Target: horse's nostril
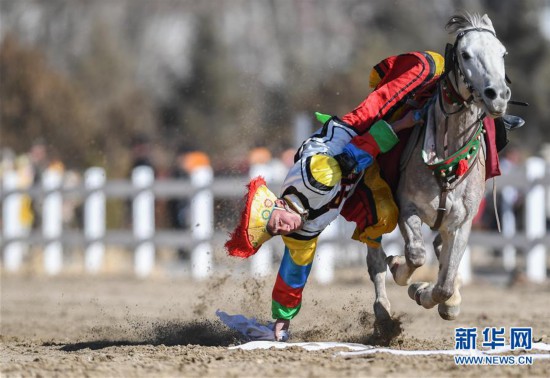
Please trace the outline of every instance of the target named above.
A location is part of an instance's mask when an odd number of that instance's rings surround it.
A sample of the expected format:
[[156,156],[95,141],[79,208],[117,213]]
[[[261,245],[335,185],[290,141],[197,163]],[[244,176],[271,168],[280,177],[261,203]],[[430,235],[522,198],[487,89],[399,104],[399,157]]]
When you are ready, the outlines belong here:
[[492,88],[488,88],[484,90],[484,95],[488,98],[492,100],[496,99],[497,95],[496,91]]

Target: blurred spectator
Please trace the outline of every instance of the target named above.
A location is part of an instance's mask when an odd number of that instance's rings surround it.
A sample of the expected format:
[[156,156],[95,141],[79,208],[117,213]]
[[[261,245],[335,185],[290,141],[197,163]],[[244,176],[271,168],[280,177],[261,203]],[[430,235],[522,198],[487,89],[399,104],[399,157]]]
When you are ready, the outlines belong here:
[[[13,171],[15,167],[15,155],[13,151],[9,148],[0,148],[0,185],[3,186],[4,174],[9,171]],[[0,228],[3,229],[3,217],[0,217]]]
[[[48,153],[48,149],[45,141],[41,139],[37,139],[33,143],[28,153],[32,177],[32,186],[41,186],[44,173],[50,164]],[[37,229],[41,227],[42,223],[42,204],[43,202],[41,198],[33,198],[31,201],[30,207],[32,214],[32,228]]]
[[148,136],[142,135],[137,135],[132,138],[131,145],[131,150],[132,158],[130,170],[130,177],[133,169],[139,166],[147,166],[152,168],[156,176],[156,169],[153,163],[151,155],[152,149],[151,142]]
[[[504,188],[498,188],[496,205],[498,213],[501,218],[500,221],[510,222],[511,221],[515,222],[513,228],[519,227],[518,221],[522,219],[521,214],[523,201],[523,197],[519,191],[513,187],[506,187]],[[492,188],[482,201],[478,213],[474,219],[474,228],[484,230],[490,230],[494,231],[498,230],[495,212],[495,204],[493,198]],[[499,157],[500,161],[500,168],[503,176],[508,174],[519,167],[524,160],[523,152],[517,146],[510,144],[504,149]],[[502,219],[504,213],[509,213],[508,208],[513,207],[514,219]]]
[[[84,202],[82,198],[67,196],[63,201],[63,221],[64,227],[71,228],[76,228],[83,229],[84,225],[83,214],[83,210]],[[77,188],[83,184],[83,180],[82,176],[79,172],[72,170],[66,170],[63,183],[64,189]]]
[[268,148],[261,146],[252,149],[249,153],[248,159],[249,167],[249,177],[263,176],[267,183],[282,183],[287,175],[288,171],[294,164],[294,155],[296,154],[296,150],[292,148],[288,148],[281,152],[279,158],[273,157],[272,154]]
[[40,183],[44,172],[49,164],[48,154],[48,150],[45,142],[41,139],[36,139],[32,145],[29,151],[29,158],[33,169],[34,175],[34,183]]
[[[17,170],[18,182],[20,188],[30,188],[33,184],[33,169],[28,154],[24,154],[17,157],[15,164],[16,170]],[[32,198],[27,194],[23,194],[22,199],[20,217],[23,227],[28,228],[29,232],[33,226],[34,222],[34,214],[32,206],[33,206]]]
[[272,181],[272,177],[273,173],[271,170],[272,155],[268,148],[263,146],[259,146],[254,148],[250,151],[248,156],[249,164],[249,177],[255,177],[259,175],[263,177],[268,182]]
[[294,164],[295,162],[296,149],[294,148],[286,148],[281,154],[281,160],[288,171]]
[[[170,226],[174,229],[180,230],[189,229],[190,227],[190,202],[189,198],[173,198],[168,201],[167,206]],[[177,180],[189,180],[189,167],[190,163],[188,161],[191,150],[186,146],[181,146],[178,150],[175,160],[175,164],[170,173],[170,177]],[[178,248],[178,258],[181,259],[188,257],[189,251],[184,248]]]
[[[498,230],[497,220],[495,212],[495,205],[497,210],[500,223],[502,236],[510,238],[523,230],[524,226],[524,204],[525,197],[523,192],[514,186],[500,186],[496,194],[496,206],[495,204],[492,189],[489,189],[481,205],[479,212],[475,219],[477,228],[495,232]],[[506,247],[504,249],[488,247],[494,257],[502,258],[505,270],[509,272],[509,284],[514,284],[525,281],[525,250],[521,248],[517,249]],[[500,161],[500,167],[503,177],[511,173],[518,169],[522,169],[522,165],[525,161],[525,154],[517,145],[509,144],[502,152],[499,157]]]
[[[156,178],[157,174],[157,171],[152,158],[152,148],[150,139],[148,136],[141,134],[136,134],[131,140],[131,159],[130,168],[128,173],[128,177],[131,178],[134,169],[141,166],[146,166],[151,168]],[[126,211],[125,222],[127,227],[131,227],[133,222],[132,217],[133,217],[132,198],[129,198],[126,203]],[[155,201],[155,212],[156,210],[157,201]]]
[[184,166],[187,172],[191,174],[195,171],[202,168],[211,166],[209,158],[207,154],[201,151],[192,151],[185,155]]
[[13,171],[15,168],[15,154],[12,149],[8,148],[2,148],[0,151],[1,151],[0,162],[0,177],[4,172],[9,171]]
[[[550,190],[547,190],[546,195],[546,228],[550,233]],[[550,168],[550,143],[545,143],[541,148],[541,155],[545,160],[548,168],[549,166]]]
[[[511,227],[516,230],[523,229],[524,199],[524,193],[514,187],[506,187],[501,190],[500,194],[497,198],[497,202],[498,210],[501,215],[503,223],[508,223],[508,225],[504,224],[503,227]],[[524,154],[521,149],[514,145],[508,145],[500,158],[500,165],[502,174],[505,175],[510,173],[519,168],[525,161]]]
[[[525,196],[523,192],[512,186],[507,186],[502,188],[497,199],[497,207],[499,212],[502,225],[502,233],[504,237],[511,237],[520,231],[524,229]],[[505,248],[503,251],[497,251],[497,255],[502,254],[505,267],[510,273],[508,284],[513,285],[527,282],[526,273],[526,250],[522,248],[514,249]],[[523,152],[514,145],[508,145],[504,152],[500,158],[500,163],[502,174],[505,175],[512,172],[516,169],[520,169],[520,165],[524,162]],[[511,257],[511,261],[507,260]]]
[[[295,149],[286,149],[282,151],[278,158],[273,158],[269,164],[270,166],[271,173],[270,173],[272,181],[275,183],[282,183],[284,180],[290,168],[294,163],[294,156],[296,152]],[[255,177],[254,175],[250,177]]]
[[517,168],[517,166],[521,164],[524,160],[523,152],[516,146],[513,144],[509,144],[503,151],[500,157],[500,164],[501,172],[504,176]]
[[[195,150],[191,150],[185,147],[181,147],[178,151],[176,159],[176,165],[174,168],[172,177],[176,179],[190,179],[194,172],[201,168],[210,166],[210,158],[203,152]],[[191,222],[191,202],[189,198],[176,198],[169,201],[168,206],[168,210],[170,217],[171,225],[174,229],[181,230],[190,230],[192,225]],[[178,248],[178,258],[181,260],[190,258],[190,251],[185,248]]]

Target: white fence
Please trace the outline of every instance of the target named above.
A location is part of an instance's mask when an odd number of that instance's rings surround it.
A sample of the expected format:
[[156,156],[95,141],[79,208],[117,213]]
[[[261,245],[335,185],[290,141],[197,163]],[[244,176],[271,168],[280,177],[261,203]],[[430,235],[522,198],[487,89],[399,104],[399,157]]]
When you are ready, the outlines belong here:
[[[213,253],[224,253],[222,246],[227,236],[227,232],[214,229],[214,199],[234,199],[243,197],[247,177],[228,178],[214,177],[210,167],[204,167],[195,171],[189,180],[155,180],[151,168],[137,167],[129,180],[106,180],[103,169],[94,167],[86,170],[83,185],[70,188],[62,187],[63,178],[60,173],[49,171],[44,175],[41,187],[20,188],[16,172],[5,172],[2,178],[2,233],[1,240],[3,270],[14,273],[21,269],[29,244],[43,245],[44,271],[51,275],[59,274],[63,267],[63,247],[69,245],[83,246],[85,270],[90,274],[99,273],[104,263],[106,245],[122,245],[134,249],[134,273],[140,277],[148,277],[155,266],[156,249],[160,246],[187,247],[191,250],[191,274],[194,279],[204,279],[218,269],[213,262]],[[504,267],[509,270],[515,266],[516,249],[520,248],[526,251],[526,273],[531,281],[542,282],[547,279],[547,251],[550,245],[550,237],[547,231],[547,220],[550,197],[550,169],[541,158],[530,158],[524,167],[519,168],[512,174],[497,178],[497,189],[503,194],[502,235],[495,232],[473,232],[470,238],[470,247],[475,245],[503,249]],[[330,282],[333,278],[335,262],[346,255],[335,252],[349,248],[357,250],[347,238],[342,238],[345,222],[337,221],[322,234],[316,259],[320,261],[314,265],[314,277],[321,282]],[[159,230],[155,228],[155,202],[156,198],[191,198],[191,230]],[[132,199],[132,231],[106,229],[106,198]],[[62,210],[64,198],[81,197],[84,201],[83,230],[64,230],[62,224]],[[42,228],[33,232],[21,222],[20,209],[25,196],[42,199]],[[250,268],[252,274],[265,275],[272,273],[273,248],[281,244],[274,240],[267,243],[258,254],[251,259]],[[506,199],[511,187],[525,194],[525,232],[517,232],[514,214]],[[401,253],[402,241],[397,231],[384,238],[384,243],[389,254]],[[469,249],[465,255],[461,269],[464,280],[469,281],[471,274]]]

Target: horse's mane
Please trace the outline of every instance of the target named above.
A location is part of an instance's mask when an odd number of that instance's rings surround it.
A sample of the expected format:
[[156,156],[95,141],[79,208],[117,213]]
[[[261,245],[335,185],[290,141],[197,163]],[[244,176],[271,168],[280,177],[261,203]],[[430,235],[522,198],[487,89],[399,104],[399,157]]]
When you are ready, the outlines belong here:
[[481,28],[488,29],[495,32],[494,28],[490,19],[486,14],[482,16],[476,13],[472,14],[466,11],[464,11],[451,17],[444,28],[451,33],[455,33],[464,29],[471,28]]

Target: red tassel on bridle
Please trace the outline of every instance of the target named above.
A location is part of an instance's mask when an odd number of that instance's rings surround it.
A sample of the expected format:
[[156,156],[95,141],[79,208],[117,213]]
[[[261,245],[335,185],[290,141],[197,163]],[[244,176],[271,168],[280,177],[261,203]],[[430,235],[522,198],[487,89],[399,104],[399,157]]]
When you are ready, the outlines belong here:
[[457,176],[461,176],[465,174],[468,171],[469,167],[468,161],[467,159],[463,159],[459,161],[456,173]]

